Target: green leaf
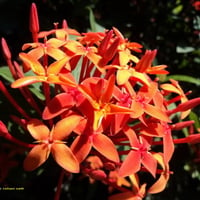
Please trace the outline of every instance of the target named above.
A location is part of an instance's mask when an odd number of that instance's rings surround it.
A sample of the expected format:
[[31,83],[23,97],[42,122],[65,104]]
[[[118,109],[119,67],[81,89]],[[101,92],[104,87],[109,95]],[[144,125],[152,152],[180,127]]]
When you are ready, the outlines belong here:
[[87,7],[89,11],[89,20],[92,33],[93,32],[104,32],[105,28],[97,23],[95,20],[95,18],[92,10],[91,7]]
[[14,80],[12,76],[8,66],[1,66],[0,69],[0,76],[4,78],[6,80],[10,82],[10,83],[14,81]]
[[194,125],[196,129],[200,128],[200,121],[198,116],[195,112],[191,111],[189,116],[190,120],[194,120],[195,121]]
[[191,76],[185,75],[170,75],[166,77],[166,81],[170,79],[174,79],[174,80],[186,82],[194,84],[197,86],[200,86],[200,79],[199,78],[195,78]]

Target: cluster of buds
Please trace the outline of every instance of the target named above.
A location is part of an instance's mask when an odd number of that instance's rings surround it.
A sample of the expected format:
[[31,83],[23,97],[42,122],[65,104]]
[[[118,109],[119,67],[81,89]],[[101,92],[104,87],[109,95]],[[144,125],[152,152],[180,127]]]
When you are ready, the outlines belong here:
[[[37,169],[46,161],[51,154],[61,168],[69,173],[81,173],[89,178],[92,182],[96,180],[101,181],[108,186],[110,194],[109,200],[128,199],[134,200],[143,199],[148,193],[152,194],[160,192],[165,188],[171,173],[169,163],[174,152],[174,145],[180,143],[198,143],[200,139],[200,134],[190,134],[183,138],[173,138],[173,131],[192,126],[194,121],[185,120],[189,114],[192,108],[200,104],[200,97],[189,100],[177,81],[171,79],[169,83],[159,83],[158,74],[167,74],[166,65],[152,65],[158,50],[147,50],[143,53],[143,47],[139,43],[131,42],[123,36],[117,28],[100,32],[90,32],[81,34],[77,31],[69,28],[64,20],[61,29],[56,23],[53,30],[40,32],[36,6],[32,3],[30,22],[30,28],[33,38],[33,43],[27,43],[22,46],[23,51],[18,55],[22,62],[22,67],[16,62],[11,60],[11,55],[5,40],[2,39],[3,52],[15,81],[11,84],[11,88],[18,88],[29,104],[35,111],[34,118],[21,107],[7,90],[4,84],[0,81],[0,89],[16,109],[22,117],[12,116],[13,120],[21,126],[28,135],[29,132],[36,141],[30,144],[15,138],[11,135],[2,121],[0,125],[1,136],[21,146],[31,149],[25,159],[23,165],[25,170],[30,171]],[[41,83],[41,92],[44,96],[44,100],[38,99],[32,94],[29,85]],[[148,185],[145,180],[141,181],[140,174],[149,173],[154,181],[153,185]]]

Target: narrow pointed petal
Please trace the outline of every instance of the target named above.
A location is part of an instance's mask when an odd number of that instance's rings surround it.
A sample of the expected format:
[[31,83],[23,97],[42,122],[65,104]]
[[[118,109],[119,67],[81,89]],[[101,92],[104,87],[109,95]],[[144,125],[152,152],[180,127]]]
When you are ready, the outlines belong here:
[[58,60],[63,59],[66,55],[64,52],[59,49],[50,47],[48,48],[47,49],[47,54],[56,60]]
[[125,127],[123,130],[126,136],[127,136],[132,147],[139,147],[140,143],[139,145],[139,142],[138,138],[134,130],[128,127]]
[[74,80],[73,80],[67,76],[62,74],[57,74],[59,75],[52,75],[47,77],[46,82],[51,83],[57,84],[64,85],[72,87],[76,87],[77,86]]
[[54,158],[57,163],[64,169],[70,172],[74,173],[78,173],[80,171],[79,164],[78,160],[76,158],[72,152],[69,147],[68,147],[64,144],[54,143],[52,146],[51,151]]
[[170,122],[170,120],[166,113],[160,109],[156,107],[149,104],[145,104],[145,105],[144,109],[147,114],[149,114],[149,115],[161,120],[166,122]]
[[46,161],[48,157],[50,152],[48,150],[48,146],[45,144],[39,144],[32,148],[32,149],[28,154],[24,161],[23,166],[25,170],[30,171],[34,170],[40,166]]
[[53,98],[53,99],[49,101],[49,102],[45,108],[42,115],[43,119],[47,120],[50,119],[51,119],[57,116],[70,108],[75,104],[74,99],[70,94],[66,93],[62,93],[57,95]]
[[139,171],[141,166],[141,153],[139,151],[131,150],[125,159],[121,166],[119,170],[119,176],[124,177],[128,176],[135,173]]
[[42,65],[41,65],[39,61],[35,60],[33,57],[28,54],[24,53],[20,53],[19,56],[20,58],[25,64],[26,65],[31,69],[32,69],[34,73],[40,76],[41,75],[43,75],[44,77],[45,73],[45,70]]
[[[28,53],[29,55],[37,60],[39,60],[44,54],[44,50],[42,46],[40,46],[38,47],[33,49]],[[29,71],[28,67],[26,70],[26,66],[23,66],[23,71],[25,72]],[[26,44],[22,47],[26,48]]]
[[171,84],[167,83],[165,84],[160,85],[160,87],[164,90],[171,92],[177,93],[177,94],[181,95],[181,92],[178,88]]
[[97,151],[110,160],[115,162],[119,162],[119,158],[118,153],[115,146],[112,141],[111,139],[106,136],[102,134],[94,134],[92,138],[93,146]]
[[113,104],[109,104],[109,109],[107,113],[108,114],[131,114],[133,112],[132,109],[126,107]]
[[157,181],[149,188],[148,193],[155,194],[163,191],[165,188],[167,184],[169,177],[169,173],[162,173]]
[[48,138],[50,130],[49,132],[49,130],[47,126],[43,124],[44,123],[37,119],[33,119],[29,121],[27,125],[27,128],[30,133],[34,139],[39,140],[43,140]]
[[25,86],[39,82],[44,82],[46,81],[46,77],[42,76],[26,76],[28,77],[23,77],[19,79],[18,79],[11,84],[11,87],[14,88],[24,87]]
[[71,134],[71,133],[78,125],[80,121],[83,117],[79,115],[71,115],[57,122],[54,128],[53,139],[58,140],[62,140],[64,139]]
[[143,73],[135,71],[132,71],[131,76],[131,77],[136,79],[140,81],[148,86],[150,85],[149,80],[148,82],[147,76]]
[[79,136],[77,136],[77,137],[73,142],[71,146],[71,149],[74,154],[79,162],[80,163],[87,157],[92,147],[92,144],[88,137],[89,136],[81,135]]
[[157,162],[155,158],[148,152],[144,153],[143,154],[142,159],[142,163],[147,170],[151,173],[154,178],[156,174],[157,165]]
[[164,151],[164,159],[165,163],[168,163],[170,160],[174,152],[174,146],[173,139],[170,133],[169,133],[165,134],[165,135],[163,139]]
[[47,41],[47,45],[51,46],[53,48],[58,48],[64,45],[66,42],[58,39],[56,38],[51,38]]
[[106,88],[105,88],[101,98],[102,103],[106,103],[109,102],[113,94],[114,87],[115,81],[115,76],[113,75],[112,74],[109,78],[107,83],[106,84]]
[[68,57],[65,57],[62,59],[54,62],[48,67],[47,72],[48,76],[51,75],[57,75],[65,65],[67,63],[68,59]]

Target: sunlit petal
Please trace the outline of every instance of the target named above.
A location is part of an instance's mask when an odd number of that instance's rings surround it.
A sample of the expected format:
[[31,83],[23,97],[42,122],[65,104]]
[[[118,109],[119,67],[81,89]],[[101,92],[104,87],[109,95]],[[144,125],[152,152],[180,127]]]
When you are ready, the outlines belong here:
[[48,75],[57,75],[65,65],[67,63],[68,59],[68,57],[64,57],[64,58],[54,62],[48,67],[47,72]]
[[14,88],[24,87],[25,86],[39,82],[44,82],[46,81],[46,77],[42,76],[26,76],[28,77],[23,77],[18,79],[11,84],[11,87]]
[[111,139],[106,136],[102,134],[94,134],[92,139],[93,145],[94,148],[103,155],[110,160],[115,162],[119,162],[119,158],[118,153]]
[[63,93],[56,95],[53,99],[49,101],[49,102],[45,108],[42,116],[44,120],[50,119],[57,116],[62,113],[66,110],[67,110],[73,106],[75,102],[74,103],[74,99],[71,95],[71,94],[66,93]]
[[155,177],[156,173],[157,163],[156,159],[148,152],[144,153],[142,155],[142,163],[144,166],[152,175],[153,176]]
[[72,152],[69,147],[68,147],[64,144],[55,143],[52,145],[51,152],[55,160],[61,167],[70,172],[74,173],[78,173],[80,169],[79,168],[79,163],[78,161]]
[[92,144],[88,137],[84,135],[80,135],[82,136],[77,136],[77,137],[73,142],[71,146],[71,149],[74,154],[79,162],[79,163],[83,161],[88,155],[92,147]]
[[49,132],[49,130],[47,126],[45,125],[44,124],[44,123],[37,119],[31,119],[28,123],[27,128],[30,133],[34,139],[39,140],[43,140],[48,138],[50,130]]
[[33,148],[28,154],[24,161],[23,165],[25,170],[30,171],[31,171],[37,168],[41,165],[46,161],[48,157],[50,152],[48,150],[48,146],[45,144],[39,144],[34,147]]
[[155,117],[156,118],[166,122],[170,122],[170,120],[166,113],[164,112],[160,109],[156,107],[149,104],[145,104],[144,108],[145,112],[151,116]]
[[76,128],[80,121],[83,117],[79,115],[71,115],[57,122],[55,126],[53,135],[53,139],[59,140],[63,140],[64,139]]
[[40,75],[45,75],[45,70],[42,65],[41,65],[39,61],[35,60],[33,57],[28,54],[24,53],[20,53],[19,56],[22,61],[30,68],[32,69],[35,74]]
[[119,170],[119,176],[126,177],[124,176],[128,176],[135,173],[139,171],[141,166],[141,153],[139,151],[131,150],[123,162]]

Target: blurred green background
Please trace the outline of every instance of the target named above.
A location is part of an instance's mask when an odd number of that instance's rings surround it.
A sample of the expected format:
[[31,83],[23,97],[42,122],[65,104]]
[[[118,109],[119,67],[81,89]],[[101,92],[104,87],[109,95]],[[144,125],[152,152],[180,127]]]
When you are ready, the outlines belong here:
[[[167,64],[171,77],[179,81],[185,92],[189,90],[194,91],[188,98],[199,97],[200,91],[200,8],[193,6],[196,1],[188,0],[156,0],[152,1],[146,0],[72,0],[35,0],[38,10],[41,30],[48,30],[52,28],[54,22],[62,23],[63,18],[67,20],[69,27],[77,29],[80,33],[90,30],[89,7],[93,12],[97,23],[107,29],[116,27],[128,38],[132,41],[140,43],[147,49],[158,49],[158,53],[155,62],[159,64]],[[185,200],[190,198],[193,200],[198,200],[200,195],[200,164],[199,160],[200,145],[195,145],[191,146],[185,145],[179,145],[176,149],[175,154],[171,162],[171,168],[174,172],[165,191],[159,194],[146,197],[146,200]],[[22,186],[26,189],[23,191],[4,192],[0,191],[0,197],[15,200],[23,200],[28,198],[30,200],[53,199],[54,191],[57,183],[60,170],[50,158],[43,168],[31,173],[24,173],[21,164],[24,157],[18,152],[23,150],[16,147],[17,154],[14,157],[17,163],[17,167],[12,168],[5,179],[1,178],[2,174],[6,173],[2,167],[0,167],[0,185]],[[33,1],[27,0],[0,0],[0,36],[6,39],[13,54],[13,59],[18,60],[18,54],[21,50],[21,46],[25,43],[31,41],[31,35],[29,31],[29,16],[30,6]],[[105,186],[99,183],[89,186],[86,179],[75,176],[68,179],[64,182],[61,200],[102,200],[106,199],[107,190]],[[4,97],[0,95],[1,120],[8,117],[6,112],[12,112]],[[1,145],[0,149],[1,155],[7,154],[13,147],[11,143],[4,147],[5,141],[1,140]],[[198,106],[189,118],[196,119],[196,128],[198,128],[200,111]],[[0,55],[0,66],[6,66],[5,60]],[[6,165],[0,159],[0,165]],[[166,77],[161,77],[161,80],[165,81]]]

